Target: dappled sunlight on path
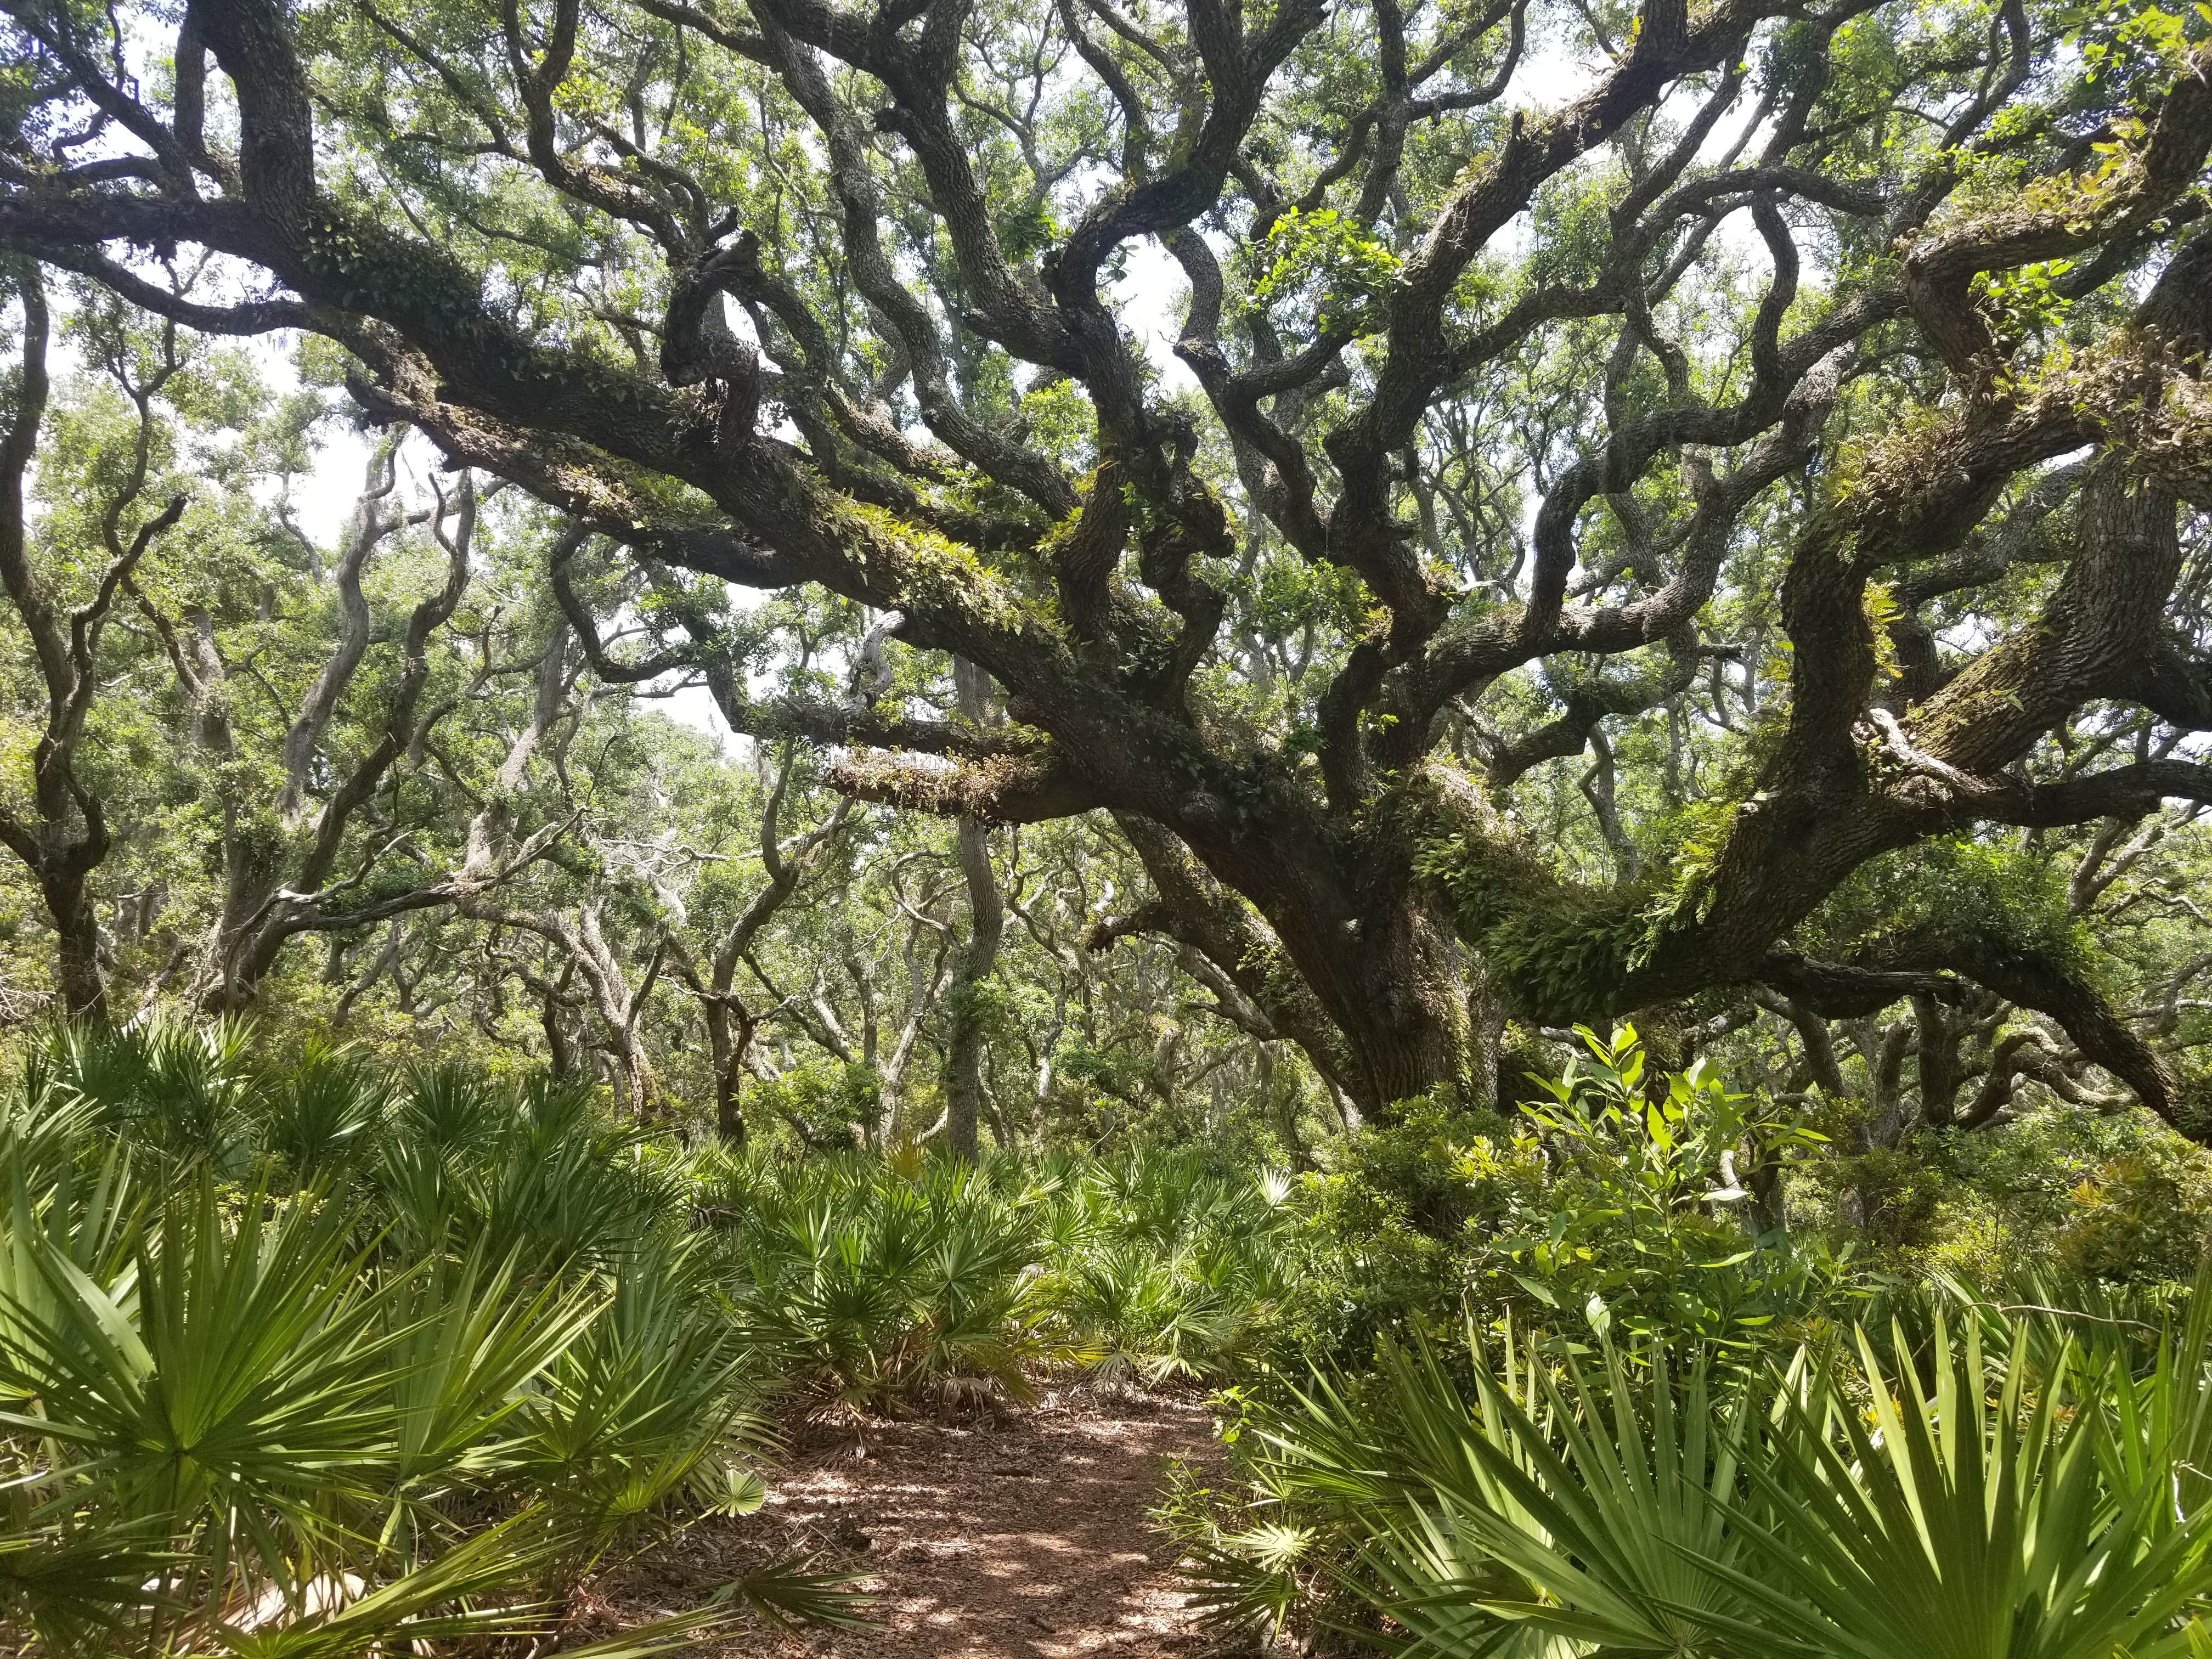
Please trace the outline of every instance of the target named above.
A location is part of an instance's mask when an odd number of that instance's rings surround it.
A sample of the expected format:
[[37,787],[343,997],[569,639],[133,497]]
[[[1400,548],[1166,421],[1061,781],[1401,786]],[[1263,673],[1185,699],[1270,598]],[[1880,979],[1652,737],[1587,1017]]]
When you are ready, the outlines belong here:
[[[1217,1644],[1200,1632],[1174,1571],[1174,1546],[1147,1523],[1171,1457],[1210,1463],[1218,1454],[1203,1407],[1176,1401],[1141,1401],[1127,1406],[1060,1407],[1047,1405],[1002,1426],[949,1427],[926,1422],[882,1424],[797,1451],[762,1514],[743,1527],[756,1551],[764,1533],[778,1534],[782,1550],[820,1551],[826,1565],[866,1574],[884,1627],[872,1632],[767,1640],[756,1634],[726,1651],[858,1659],[973,1656],[976,1659],[1070,1659],[1090,1655],[1140,1659],[1209,1653]],[[713,1574],[713,1540],[695,1531],[664,1578],[700,1582]],[[646,1589],[645,1573],[633,1568],[624,1589]]]

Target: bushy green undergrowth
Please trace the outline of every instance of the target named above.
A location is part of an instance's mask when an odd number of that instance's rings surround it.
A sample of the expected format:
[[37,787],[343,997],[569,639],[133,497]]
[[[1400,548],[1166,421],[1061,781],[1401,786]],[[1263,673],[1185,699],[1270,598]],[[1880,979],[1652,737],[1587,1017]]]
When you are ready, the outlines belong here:
[[708,1152],[692,1165],[691,1180],[732,1272],[732,1295],[749,1340],[805,1391],[855,1407],[879,1409],[979,1393],[1023,1399],[1039,1370],[1054,1368],[1103,1384],[1218,1377],[1254,1356],[1283,1296],[1284,1180],[1211,1171],[1192,1155],[1129,1156],[1113,1161],[988,1159],[977,1165],[927,1158],[912,1150],[889,1161],[854,1154],[798,1160]]
[[[562,1653],[565,1604],[598,1563],[761,1502],[777,1422],[801,1414],[997,1412],[1046,1382],[1113,1390],[1182,1382],[1217,1391],[1237,1476],[1224,1489],[1177,1488],[1164,1511],[1206,1575],[1220,1616],[1353,1648],[1567,1659],[1588,1653],[2050,1656],[2183,1653],[2212,1547],[2211,1301],[2169,1282],[2194,1238],[2185,1221],[2129,1207],[2187,1172],[2097,1164],[2097,1179],[2019,1173],[2001,1222],[2042,1247],[2007,1249],[2008,1291],[1961,1290],[1974,1260],[1832,1253],[1818,1231],[1783,1226],[1795,1162],[1819,1144],[1813,1125],[1730,1093],[1708,1069],[1661,1073],[1626,1030],[1600,1039],[1515,1117],[1474,1117],[1426,1103],[1328,1150],[1323,1169],[1297,1177],[1186,1148],[1028,1159],[736,1150],[639,1127],[576,1087],[444,1068],[392,1074],[329,1046],[269,1060],[243,1027],[154,1022],[122,1031],[58,1030],[20,1055],[0,1099],[0,1637],[74,1653],[320,1655]],[[739,1614],[836,1623],[865,1615],[841,1580],[780,1561],[615,1651],[644,1650]],[[1945,1618],[1992,1634],[1978,1646],[1911,1645]]]
[[1291,1245],[1300,1278],[1282,1322],[1297,1349],[1223,1395],[1234,1475],[1224,1487],[1183,1479],[1161,1510],[1194,1559],[1216,1619],[1333,1650],[1490,1659],[1667,1655],[1683,1659],[2052,1659],[2212,1654],[2212,1279],[2197,1278],[2205,1235],[2184,1165],[2138,1155],[2079,1173],[2094,1147],[1954,1193],[1953,1204],[1980,1194],[2001,1248],[1835,1252],[1820,1230],[1783,1225],[1793,1165],[1820,1141],[1812,1124],[1730,1095],[1707,1070],[1659,1075],[1626,1030],[1600,1038],[1511,1122],[1422,1107],[1346,1146],[1332,1170],[1310,1180]]
[[1328,1648],[1436,1656],[1668,1654],[1694,1659],[1831,1655],[1870,1659],[2038,1659],[2203,1655],[2212,1642],[2212,1297],[2202,1289],[2179,1310],[2141,1297],[2119,1307],[2092,1289],[2087,1311],[2003,1303],[1950,1285],[1898,1297],[1887,1320],[1836,1328],[1758,1356],[1711,1342],[1567,1342],[1551,1332],[1464,1333],[1455,1351],[1425,1340],[1387,1349],[1371,1372],[1320,1372],[1304,1385],[1247,1400],[1234,1431],[1245,1483],[1226,1497],[1186,1481],[1163,1510],[1194,1558],[1213,1616],[1231,1624],[1296,1632]]
[[[760,1501],[770,1377],[752,1363],[704,1254],[680,1226],[682,1182],[599,1116],[588,1096],[539,1083],[510,1091],[450,1073],[387,1079],[330,1050],[280,1073],[258,1069],[240,1030],[159,1024],[128,1033],[60,1032],[0,1103],[0,1453],[7,1462],[0,1581],[7,1619],[54,1653],[342,1655],[496,1636],[518,1641],[558,1628],[568,1589],[609,1552],[634,1548],[703,1513],[742,1513]],[[724,1601],[607,1651],[651,1650],[744,1602],[777,1617],[845,1620],[853,1607],[838,1583],[784,1565],[730,1586]]]
[[[387,1076],[333,1048],[264,1066],[243,1027],[155,1023],[122,1032],[62,1030],[25,1055],[0,1105],[1,1620],[52,1652],[366,1654],[392,1640],[538,1639],[559,1627],[570,1589],[611,1552],[635,1551],[710,1514],[744,1515],[761,1501],[775,1416],[829,1406],[895,1413],[1024,1398],[1040,1373],[1111,1384],[1222,1376],[1251,1355],[1283,1291],[1275,1258],[1284,1184],[1206,1170],[1192,1157],[969,1164],[906,1154],[787,1158],[692,1148],[612,1119],[588,1092],[532,1079],[500,1086],[455,1069]],[[748,1607],[775,1618],[843,1622],[857,1612],[840,1583],[784,1562],[728,1587],[719,1602],[636,1640],[647,1648]]]
[[1753,1348],[1851,1305],[1876,1283],[1864,1264],[1833,1252],[1820,1232],[1784,1230],[1774,1212],[1786,1171],[1820,1137],[1806,1124],[1729,1092],[1708,1066],[1672,1075],[1649,1069],[1632,1029],[1606,1037],[1586,1032],[1584,1049],[1556,1079],[1530,1079],[1544,1099],[1507,1119],[1415,1102],[1396,1123],[1355,1136],[1297,1196],[1299,1285],[1286,1308],[1301,1360],[1358,1369],[1386,1342],[1447,1338],[1471,1316],[1486,1328],[1542,1323],[1587,1340],[1662,1333]]

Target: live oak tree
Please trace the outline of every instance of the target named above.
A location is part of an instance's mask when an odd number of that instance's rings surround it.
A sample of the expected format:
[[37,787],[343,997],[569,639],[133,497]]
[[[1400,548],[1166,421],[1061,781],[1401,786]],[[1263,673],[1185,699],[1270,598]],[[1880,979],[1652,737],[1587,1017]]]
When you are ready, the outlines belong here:
[[[97,295],[76,295],[59,313],[34,278],[18,289],[24,328],[0,545],[10,611],[1,613],[0,725],[9,765],[0,778],[0,834],[31,884],[52,942],[50,981],[59,1011],[115,1018],[165,990],[209,1012],[248,1008],[293,941],[330,939],[329,971],[344,973],[349,936],[491,893],[558,840],[574,816],[557,802],[525,799],[531,754],[562,707],[532,693],[539,661],[583,672],[544,587],[542,544],[520,526],[528,565],[519,606],[501,565],[512,526],[479,538],[479,495],[471,475],[401,487],[397,428],[371,449],[367,484],[328,548],[301,531],[290,493],[324,416],[313,390],[277,397],[251,361]],[[38,1006],[16,996],[11,1018]]]
[[[194,738],[213,775],[221,817],[222,893],[188,980],[192,1001],[210,1012],[246,1008],[289,943],[306,934],[352,932],[422,909],[477,902],[539,855],[567,825],[556,819],[513,836],[514,800],[531,759],[561,708],[545,686],[561,687],[568,659],[565,631],[556,625],[550,637],[501,642],[528,653],[520,663],[495,664],[484,641],[473,672],[444,697],[429,697],[434,670],[457,668],[451,654],[434,662],[433,639],[451,623],[471,583],[478,503],[468,474],[422,514],[439,553],[438,576],[380,641],[363,583],[374,556],[410,516],[392,508],[397,432],[373,453],[368,477],[341,535],[328,577],[335,623],[307,668],[298,702],[268,752],[250,758],[239,742],[232,671],[204,605],[193,607],[199,623],[187,629],[143,595],[140,605],[161,643],[192,719]],[[495,673],[526,678],[527,710],[470,814],[447,868],[422,846],[424,823],[407,823],[395,764],[452,738],[446,726],[465,700],[483,697]],[[351,743],[333,741],[332,725],[375,644],[395,646],[398,672]],[[451,829],[452,793],[435,813]]]
[[[360,406],[536,497],[634,562],[657,595],[639,665],[750,626],[722,588],[826,590],[873,616],[845,675],[771,697],[725,671],[732,725],[824,749],[844,793],[989,825],[1109,811],[1150,875],[1150,895],[1093,922],[1091,943],[1165,934],[1268,1040],[1293,1042],[1354,1105],[1492,1097],[1499,1032],[1638,1011],[1689,1041],[1770,1004],[1807,1028],[1917,1000],[1925,1070],[1985,998],[2042,1012],[2090,1063],[2191,1134],[2212,1133],[2202,1084],[2106,993],[2095,949],[2014,833],[2143,823],[2166,802],[2212,800],[2203,513],[2212,502],[2212,233],[2203,229],[2212,61],[2197,15],[2039,3],[1350,3],[1002,6],[993,0],[605,0],[190,1],[181,8],[13,1],[0,239],[188,331],[313,335],[343,349]],[[1604,856],[1567,860],[1534,829],[1569,757]],[[946,696],[956,661],[989,696]]]
[[[62,1005],[69,1013],[99,1018],[106,1011],[92,880],[114,840],[100,781],[82,763],[87,728],[105,679],[114,672],[102,646],[116,607],[131,590],[131,576],[158,538],[175,526],[185,504],[181,495],[149,505],[167,462],[152,401],[181,367],[173,329],[149,362],[115,330],[94,326],[91,342],[131,413],[107,445],[63,446],[81,465],[56,467],[79,488],[76,513],[34,526],[32,473],[49,414],[52,317],[41,283],[32,273],[18,277],[22,328],[10,420],[0,441],[0,580],[22,633],[45,706],[30,743],[27,800],[0,799],[0,840],[35,882],[56,940],[55,975]],[[90,529],[90,556],[71,532]]]
[[[436,471],[433,452],[396,426],[366,443],[348,437],[343,402],[313,384],[277,390],[271,362],[101,298],[73,278],[16,300],[39,441],[21,443],[20,577],[0,627],[0,804],[27,833],[0,866],[0,1030],[57,1008],[127,1020],[162,1000],[252,1016],[264,1048],[326,1030],[381,1049],[538,1065],[600,1081],[642,1115],[737,1138],[760,1129],[825,1146],[954,1137],[957,1087],[998,1146],[1220,1126],[1262,1093],[1288,1145],[1304,1133],[1299,1068],[1276,1066],[1282,1087],[1255,1089],[1250,1023],[1197,991],[1160,945],[1102,956],[1080,948],[1085,923],[1140,877],[1108,829],[1079,820],[1018,832],[872,810],[823,787],[818,759],[803,743],[726,744],[663,713],[688,684],[729,689],[741,638],[864,639],[846,601],[797,595],[706,631],[708,650],[676,672],[626,682],[609,655],[649,627],[648,575],[501,484]],[[999,895],[1003,927],[988,961],[973,949],[975,891]],[[790,688],[830,686],[802,649],[775,668]],[[59,724],[45,671],[84,660],[94,673],[65,682]],[[76,856],[64,891],[36,861],[48,844]],[[58,777],[82,795],[38,817]],[[41,653],[37,629],[58,616],[60,649]]]

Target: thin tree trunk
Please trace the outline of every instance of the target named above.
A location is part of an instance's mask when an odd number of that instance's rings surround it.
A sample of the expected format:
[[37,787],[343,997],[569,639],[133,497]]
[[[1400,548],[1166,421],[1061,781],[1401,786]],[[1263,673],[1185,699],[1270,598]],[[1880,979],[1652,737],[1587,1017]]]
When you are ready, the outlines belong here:
[[[951,1024],[946,1060],[947,1136],[954,1153],[972,1160],[978,1155],[986,1020],[985,988],[995,969],[1003,935],[1005,906],[991,862],[988,827],[978,819],[961,817],[957,827],[957,856],[966,884],[970,916],[969,936],[960,955],[951,1000]],[[957,658],[953,668],[962,715],[981,725],[989,718],[988,680],[983,671]]]
[[979,821],[963,817],[957,827],[958,856],[967,884],[971,921],[969,938],[962,951],[951,1000],[951,1027],[947,1059],[948,1143],[957,1154],[973,1159],[978,1153],[978,1127],[982,1091],[987,985],[994,970],[1003,934],[1003,904],[990,861],[988,830]]
[[744,1055],[752,1041],[755,1022],[748,1011],[732,1000],[709,1000],[705,1005],[716,1092],[716,1128],[720,1138],[732,1146],[743,1146],[748,1136],[742,1110],[741,1087]]

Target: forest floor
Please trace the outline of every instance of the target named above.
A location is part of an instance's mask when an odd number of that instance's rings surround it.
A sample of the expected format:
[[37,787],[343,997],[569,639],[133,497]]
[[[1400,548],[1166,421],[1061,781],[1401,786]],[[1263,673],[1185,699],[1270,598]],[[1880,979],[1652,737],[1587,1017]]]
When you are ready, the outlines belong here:
[[1173,1460],[1215,1472],[1221,1455],[1202,1404],[1164,1396],[1090,1401],[1047,1395],[1036,1407],[993,1422],[890,1421],[802,1432],[756,1516],[693,1527],[661,1551],[600,1577],[587,1587],[585,1625],[604,1633],[700,1602],[717,1587],[761,1561],[801,1553],[817,1557],[817,1569],[855,1572],[875,1601],[875,1630],[781,1635],[749,1627],[704,1653],[817,1659],[1194,1659],[1226,1651],[1219,1638],[1200,1631],[1176,1569],[1176,1548],[1149,1520]]

